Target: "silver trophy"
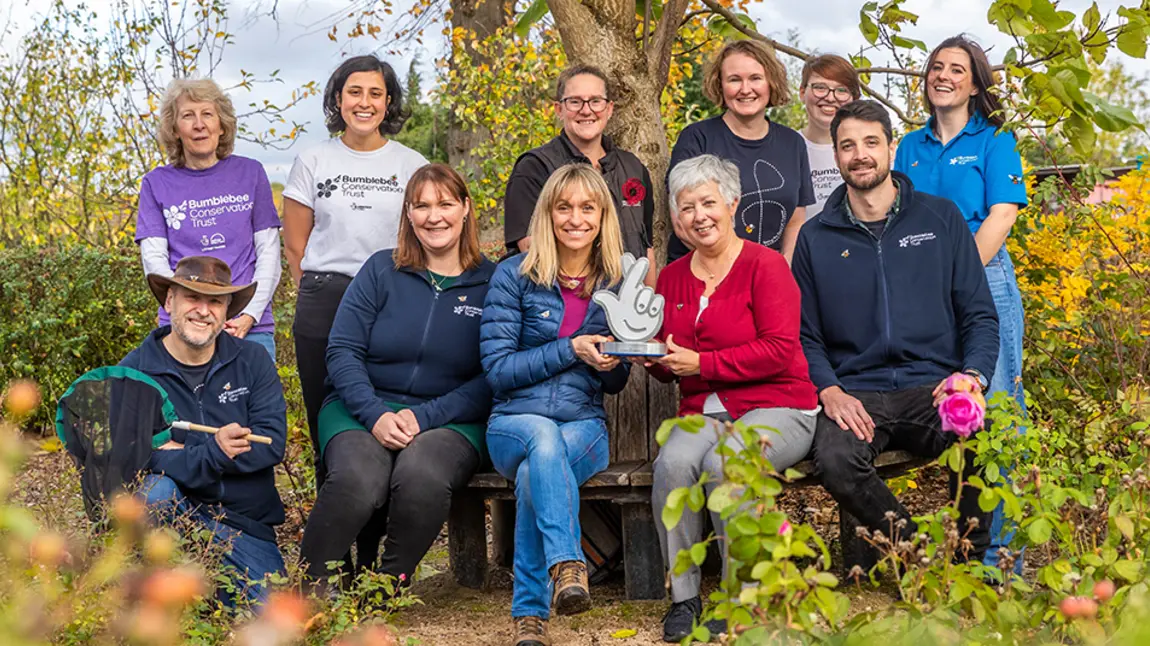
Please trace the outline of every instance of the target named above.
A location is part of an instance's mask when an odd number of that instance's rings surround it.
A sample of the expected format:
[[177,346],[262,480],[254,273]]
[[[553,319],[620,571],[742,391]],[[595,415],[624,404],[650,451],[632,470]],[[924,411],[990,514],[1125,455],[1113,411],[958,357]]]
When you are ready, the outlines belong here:
[[662,356],[666,354],[665,344],[650,341],[661,328],[663,320],[664,297],[643,283],[649,267],[649,260],[645,257],[636,260],[632,254],[626,252],[623,257],[623,278],[618,294],[606,289],[595,292],[591,299],[604,309],[609,327],[616,341],[599,344],[601,354],[624,357],[633,356]]

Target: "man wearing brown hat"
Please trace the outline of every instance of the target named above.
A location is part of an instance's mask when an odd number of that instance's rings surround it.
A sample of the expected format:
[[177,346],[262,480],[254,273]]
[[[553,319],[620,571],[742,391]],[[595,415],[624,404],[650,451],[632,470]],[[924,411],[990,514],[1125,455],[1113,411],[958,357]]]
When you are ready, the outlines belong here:
[[[275,540],[274,526],[284,522],[284,509],[274,483],[274,466],[283,460],[286,437],[286,406],[279,376],[267,351],[257,344],[222,333],[225,322],[235,317],[251,299],[257,284],[232,285],[230,268],[223,261],[207,256],[189,256],[179,261],[172,277],[148,274],[148,285],[170,317],[172,324],[156,329],[120,363],[150,375],[164,388],[180,419],[221,429],[215,434],[172,430],[172,440],[152,453],[141,493],[158,519],[169,520],[176,516],[189,516],[211,529],[217,541],[228,545],[224,563],[236,569],[235,585],[253,602],[264,599],[267,587],[254,584],[272,572],[284,572],[284,563]],[[246,437],[253,433],[271,438],[271,444],[251,443]]]

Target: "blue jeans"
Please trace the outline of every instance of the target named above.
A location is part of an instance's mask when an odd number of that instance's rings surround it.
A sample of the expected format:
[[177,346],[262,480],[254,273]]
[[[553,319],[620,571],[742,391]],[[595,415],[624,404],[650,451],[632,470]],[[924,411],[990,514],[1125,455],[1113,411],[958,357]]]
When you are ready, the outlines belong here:
[[[266,601],[269,590],[266,585],[258,583],[271,573],[286,574],[285,562],[275,542],[255,538],[218,521],[209,513],[189,499],[172,479],[159,474],[147,474],[139,491],[152,515],[158,522],[169,523],[177,517],[186,516],[195,520],[212,531],[212,541],[225,546],[224,565],[234,568],[242,579],[234,582],[241,590],[248,602],[257,605]],[[235,607],[235,598],[221,590],[216,595],[228,607]]]
[[250,333],[245,336],[245,340],[259,344],[268,351],[274,364],[276,361],[276,346],[274,333],[270,332],[263,332],[261,333]]
[[[1021,379],[1024,314],[1012,261],[1004,245],[985,268],[987,278],[999,320],[1000,349],[997,361],[987,394],[988,402],[996,393],[1005,391],[1016,401],[1022,413],[1027,412]],[[991,524],[991,544],[982,562],[989,566],[998,566],[998,549],[1008,547],[1016,531],[1015,524],[1004,517],[1004,504],[1000,501],[993,513]],[[1015,573],[1021,575],[1023,562],[1020,554],[1015,563]],[[1025,432],[1025,428],[1018,428],[1020,434]]]
[[601,418],[559,423],[543,416],[524,414],[491,417],[487,430],[487,445],[495,469],[505,477],[515,481],[517,502],[513,572],[514,576],[512,617],[533,616],[548,619],[550,614],[550,568],[559,562],[583,560],[579,514],[579,486],[608,466],[610,450],[606,425]]

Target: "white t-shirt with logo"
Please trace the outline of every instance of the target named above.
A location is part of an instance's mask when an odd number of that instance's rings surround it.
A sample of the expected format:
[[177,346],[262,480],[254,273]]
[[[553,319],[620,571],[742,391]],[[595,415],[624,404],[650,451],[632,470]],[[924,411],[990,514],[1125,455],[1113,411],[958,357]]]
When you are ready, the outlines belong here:
[[293,165],[283,195],[313,210],[315,221],[300,265],[303,271],[332,272],[354,277],[370,256],[378,250],[396,247],[404,193],[408,180],[415,171],[428,163],[421,154],[393,140],[376,150],[368,152],[356,151],[348,147],[337,137],[299,153]]
[[808,154],[812,184],[815,198],[815,203],[807,207],[806,216],[808,220],[819,214],[823,209],[827,200],[831,194],[843,181],[835,160],[833,144],[821,144],[810,141],[804,134],[803,139],[806,145]]

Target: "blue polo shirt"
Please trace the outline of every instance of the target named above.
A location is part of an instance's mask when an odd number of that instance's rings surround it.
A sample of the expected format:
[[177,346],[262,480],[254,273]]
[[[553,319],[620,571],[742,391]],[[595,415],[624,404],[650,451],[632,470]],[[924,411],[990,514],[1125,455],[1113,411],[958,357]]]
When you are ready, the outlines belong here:
[[1021,158],[1015,147],[1015,138],[1012,133],[1000,132],[977,111],[968,121],[964,129],[944,146],[933,132],[934,118],[930,119],[925,127],[907,134],[899,143],[893,169],[908,175],[917,190],[950,199],[957,204],[971,232],[977,232],[993,205],[1005,203],[1017,204],[1021,208],[1027,204],[1026,186],[1023,180]]

